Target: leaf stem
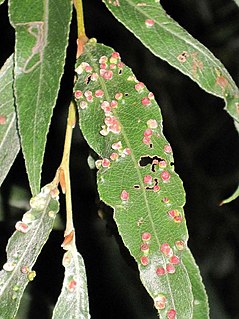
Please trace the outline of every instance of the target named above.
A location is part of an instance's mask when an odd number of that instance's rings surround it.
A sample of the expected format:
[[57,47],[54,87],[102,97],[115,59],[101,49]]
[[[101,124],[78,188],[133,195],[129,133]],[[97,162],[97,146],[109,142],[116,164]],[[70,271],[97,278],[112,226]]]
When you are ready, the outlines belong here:
[[82,54],[84,45],[85,45],[88,40],[88,39],[85,32],[84,22],[83,7],[82,0],[74,0],[74,5],[76,10],[77,18],[77,28],[78,32],[77,51],[77,58]]
[[73,102],[71,102],[69,108],[67,121],[67,125],[65,139],[64,149],[63,154],[62,161],[58,170],[59,172],[59,178],[62,190],[66,197],[66,220],[65,239],[62,245],[63,247],[67,244],[71,242],[74,236],[74,227],[72,213],[71,189],[70,174],[69,168],[71,144],[73,128],[76,122],[76,115],[75,106]]
[[82,0],[74,0],[74,5],[76,10],[77,16],[77,20],[78,34],[78,38],[86,36],[85,33],[84,21],[83,12],[83,7]]

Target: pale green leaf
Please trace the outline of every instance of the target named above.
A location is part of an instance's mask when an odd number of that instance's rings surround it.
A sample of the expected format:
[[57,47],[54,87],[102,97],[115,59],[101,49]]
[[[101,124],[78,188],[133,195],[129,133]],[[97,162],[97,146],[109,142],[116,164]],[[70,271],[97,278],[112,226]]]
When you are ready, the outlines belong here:
[[220,205],[226,204],[229,203],[234,200],[238,198],[239,194],[239,186],[238,186],[234,193],[229,197],[227,199],[223,200],[221,204]]
[[58,197],[54,196],[56,192],[51,184],[44,186],[39,194],[32,198],[30,202],[31,209],[23,215],[22,221],[16,222],[16,230],[9,240],[6,251],[7,251],[7,260],[0,272],[0,319],[11,319],[15,318],[23,293],[29,281],[34,280],[35,273],[32,269],[37,258],[40,253],[43,246],[47,240],[53,227],[54,220],[59,208]]
[[176,68],[196,82],[201,88],[208,92],[225,100],[227,112],[238,122],[239,120],[239,90],[232,78],[223,65],[209,50],[193,37],[177,23],[171,18],[167,14],[158,1],[152,0],[143,1],[135,0],[103,0],[107,7],[120,22],[126,27],[155,55],[166,61],[171,65]]
[[239,0],[234,0],[238,6],[239,6]]
[[50,123],[53,110],[57,97],[66,56],[66,48],[68,43],[69,27],[71,19],[72,4],[70,0],[62,1],[37,0],[33,3],[28,1],[10,0],[9,3],[10,7],[9,12],[11,22],[16,31],[15,62],[15,84],[14,88],[17,106],[19,130],[20,134],[22,147],[31,189],[34,195],[39,191],[41,170],[46,142],[46,137]]
[[183,255],[183,261],[188,272],[191,281],[193,294],[194,298],[193,319],[204,319],[209,318],[209,308],[207,295],[203,284],[201,279],[199,270],[191,253],[188,249]]
[[[123,240],[138,264],[141,279],[146,289],[153,299],[161,319],[165,319],[177,312],[177,318],[192,319],[194,307],[194,299],[191,280],[187,268],[184,264],[183,257],[187,250],[187,243],[188,237],[183,208],[185,201],[185,195],[182,182],[174,170],[173,157],[171,148],[163,134],[161,113],[152,93],[147,90],[143,83],[137,81],[131,70],[122,63],[118,54],[108,47],[91,41],[84,47],[84,53],[79,59],[76,66],[77,80],[74,90],[75,99],[80,113],[80,127],[88,143],[102,158],[95,163],[99,170],[97,178],[100,198],[114,209],[114,217]],[[195,264],[191,262],[190,267],[200,276]]]
[[5,0],[0,0],[0,5],[4,3]]
[[20,149],[20,145],[16,125],[16,113],[14,105],[13,86],[13,56],[11,56],[5,63],[0,72],[0,187],[15,159]]
[[62,290],[55,307],[53,313],[52,319],[90,319],[87,285],[86,275],[84,262],[82,256],[75,250],[68,250],[64,255],[63,260],[63,264],[65,268],[65,275]]

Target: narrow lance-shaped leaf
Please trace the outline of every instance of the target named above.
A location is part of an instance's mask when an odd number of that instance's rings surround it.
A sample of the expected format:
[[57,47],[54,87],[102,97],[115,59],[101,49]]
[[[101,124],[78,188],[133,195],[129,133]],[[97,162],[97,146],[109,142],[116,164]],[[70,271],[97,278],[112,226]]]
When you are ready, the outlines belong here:
[[[110,48],[90,41],[85,47],[84,53],[77,62],[76,71],[78,78],[75,86],[74,93],[80,114],[80,126],[85,137],[89,144],[102,158],[96,162],[98,169],[98,188],[101,199],[109,205],[114,208],[114,216],[120,233],[125,244],[138,263],[141,279],[147,290],[154,300],[154,304],[162,319],[175,318],[191,319],[193,315],[193,305],[194,299],[189,275],[183,261],[184,254],[187,250],[187,243],[188,237],[183,209],[185,201],[185,195],[181,180],[174,171],[172,151],[162,132],[162,120],[160,111],[152,93],[148,91],[143,83],[138,82],[131,70],[121,62],[119,54]],[[192,262],[191,267],[198,271]],[[203,317],[207,318],[206,311]]]
[[90,319],[89,311],[89,307],[86,274],[84,262],[82,256],[75,250],[70,250],[65,253],[63,259],[63,265],[65,268],[65,275],[62,290],[55,307],[53,313],[52,319]]
[[208,300],[207,296],[199,271],[198,266],[197,266],[193,257],[190,251],[187,249],[183,255],[183,261],[186,268],[188,272],[192,286],[192,290],[194,299],[193,318],[194,319],[200,319],[209,318],[209,311]]
[[39,193],[41,170],[47,134],[54,106],[56,101],[65,60],[72,6],[71,1],[58,1],[40,0],[34,1],[34,6],[28,1],[9,0],[9,10],[10,20],[16,31],[15,64],[15,93],[18,116],[18,120],[21,142],[31,189],[33,194]]
[[231,196],[226,199],[222,201],[221,205],[229,203],[234,200],[238,198],[239,196],[239,185],[237,188]]
[[149,0],[145,1],[133,0],[103,0],[107,7],[120,22],[126,27],[155,55],[166,61],[171,65],[176,68],[196,82],[201,88],[208,92],[225,100],[227,112],[239,123],[239,90],[232,78],[223,65],[208,49],[195,39],[175,21],[167,15],[158,0]]
[[16,224],[16,230],[10,239],[7,246],[7,260],[0,272],[0,319],[11,319],[15,318],[23,293],[29,281],[33,280],[36,275],[32,268],[43,246],[47,240],[53,227],[54,220],[59,208],[58,199],[58,192],[51,183],[42,188],[41,192],[30,200],[31,209],[23,215],[22,221],[18,221]]
[[0,72],[0,187],[15,159],[20,149],[20,145],[16,125],[16,113],[14,105],[13,86],[13,56],[11,56],[5,63]]

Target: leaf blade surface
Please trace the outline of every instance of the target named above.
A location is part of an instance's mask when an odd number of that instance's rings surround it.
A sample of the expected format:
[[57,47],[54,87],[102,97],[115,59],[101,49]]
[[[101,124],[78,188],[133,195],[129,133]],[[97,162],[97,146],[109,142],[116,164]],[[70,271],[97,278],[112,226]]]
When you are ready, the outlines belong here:
[[0,168],[0,187],[4,180],[14,161],[20,149],[20,144],[16,124],[16,113],[14,105],[13,84],[13,56],[11,56],[5,63],[0,72]]
[[239,91],[237,86],[224,66],[209,50],[193,37],[176,22],[170,17],[166,13],[159,1],[149,0],[146,2],[140,2],[137,0],[121,0],[117,1],[105,0],[103,2],[115,17],[127,28],[155,55],[166,61],[171,65],[176,68],[184,74],[188,76],[207,92],[224,99],[226,105],[224,109],[233,117],[235,121],[239,122]]
[[188,273],[182,259],[188,237],[183,209],[185,198],[182,182],[174,171],[172,151],[162,132],[162,120],[160,111],[152,93],[148,91],[144,84],[137,80],[130,69],[121,62],[119,54],[112,49],[103,45],[91,43],[85,46],[85,52],[77,62],[76,71],[78,77],[75,87],[74,92],[80,115],[80,127],[89,145],[103,158],[96,163],[99,169],[97,179],[100,198],[114,209],[114,216],[120,233],[125,244],[138,263],[141,279],[152,298],[161,318],[166,318],[176,312],[178,318],[191,319],[193,315],[193,298],[192,287]]
[[54,309],[52,319],[90,319],[89,311],[89,307],[86,275],[84,262],[82,256],[75,250],[68,250],[64,255],[63,260],[63,264],[65,268],[65,273],[63,285],[62,290]]
[[15,85],[14,87],[16,100],[20,137],[31,189],[33,194],[38,194],[40,187],[40,177],[47,135],[54,106],[56,102],[65,60],[71,17],[72,4],[71,1],[58,1],[40,0],[34,1],[34,7],[27,2],[20,2],[16,0],[11,0],[9,8],[10,21],[16,31],[15,62]]
[[11,319],[15,318],[23,293],[28,283],[34,279],[35,273],[32,268],[43,246],[47,240],[52,229],[55,217],[59,209],[58,198],[53,196],[51,192],[53,189],[51,184],[44,186],[39,194],[32,198],[30,202],[31,209],[23,215],[22,221],[16,222],[16,230],[9,240],[6,251],[7,251],[7,261],[0,272],[0,319]]

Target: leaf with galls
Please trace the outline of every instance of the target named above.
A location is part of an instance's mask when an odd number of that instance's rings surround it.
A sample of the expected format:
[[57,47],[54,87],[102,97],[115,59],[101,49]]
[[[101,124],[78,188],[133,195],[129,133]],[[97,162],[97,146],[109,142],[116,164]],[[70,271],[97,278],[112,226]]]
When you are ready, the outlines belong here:
[[[194,299],[190,277],[184,264],[183,255],[188,252],[187,243],[188,237],[183,208],[185,201],[185,195],[181,180],[174,170],[172,150],[163,134],[161,113],[153,95],[142,82],[138,81],[130,69],[123,64],[118,53],[103,45],[91,41],[84,47],[84,52],[78,60],[76,66],[77,77],[74,91],[76,103],[80,113],[80,127],[88,143],[100,156],[96,166],[99,170],[97,178],[100,198],[114,209],[114,216],[123,240],[138,264],[141,280],[154,301],[154,305],[162,319],[174,318],[192,319],[194,308]],[[190,265],[200,277],[196,264],[192,263]],[[92,99],[88,101],[86,92],[92,92]],[[81,103],[86,103],[86,107],[82,108]],[[85,66],[91,66],[90,71]],[[110,77],[105,75],[110,71]]]
[[82,256],[74,249],[68,251],[64,254],[63,261],[63,265],[65,268],[65,273],[63,285],[62,290],[55,307],[53,313],[52,319],[90,319],[89,311],[89,307],[86,275],[84,263]]
[[34,279],[37,273],[32,268],[43,246],[47,240],[52,229],[56,214],[59,208],[57,193],[51,183],[42,188],[41,192],[30,200],[31,209],[23,215],[22,221],[18,221],[15,226],[16,230],[9,240],[6,251],[7,251],[7,259],[0,273],[0,319],[11,319],[15,318],[23,293],[28,283]]
[[[120,0],[116,6],[115,1],[109,0],[102,0],[115,17],[127,28],[155,55],[166,61],[184,74],[188,76],[194,81],[203,89],[208,92],[225,100],[225,110],[233,117],[236,122],[239,122],[239,89],[222,63],[202,44],[194,38],[165,12],[159,0],[149,0],[142,2],[139,0]],[[142,101],[146,103],[148,102],[146,98]]]

